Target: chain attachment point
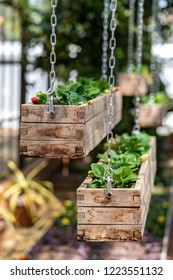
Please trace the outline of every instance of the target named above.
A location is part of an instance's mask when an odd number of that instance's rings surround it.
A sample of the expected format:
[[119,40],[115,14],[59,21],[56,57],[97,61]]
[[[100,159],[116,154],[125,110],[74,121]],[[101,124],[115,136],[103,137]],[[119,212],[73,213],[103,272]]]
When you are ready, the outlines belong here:
[[53,88],[49,88],[47,92],[47,98],[46,107],[46,111],[50,116],[52,119],[55,115],[54,106],[53,104],[54,98],[52,94],[53,93],[55,92],[55,88],[51,89]]
[[106,168],[108,169],[105,169],[104,176],[103,180],[104,178],[105,182],[107,182],[107,186],[105,190],[106,191],[106,195],[108,199],[111,199],[112,195],[112,188],[113,178],[112,180],[113,174],[113,169],[111,168]]

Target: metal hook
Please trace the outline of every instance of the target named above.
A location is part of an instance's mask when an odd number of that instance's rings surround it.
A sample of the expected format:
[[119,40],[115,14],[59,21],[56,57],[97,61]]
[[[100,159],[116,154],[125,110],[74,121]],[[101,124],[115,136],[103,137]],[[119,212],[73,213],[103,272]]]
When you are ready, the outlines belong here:
[[46,109],[47,113],[49,113],[51,118],[52,118],[56,115],[55,114],[53,103],[53,95],[50,95],[56,90],[53,88],[49,88],[47,92],[47,98],[48,100],[46,104]]
[[111,199],[112,195],[112,185],[113,181],[111,177],[112,176],[108,176],[108,177],[103,179],[106,181],[107,181],[106,195],[108,199]]

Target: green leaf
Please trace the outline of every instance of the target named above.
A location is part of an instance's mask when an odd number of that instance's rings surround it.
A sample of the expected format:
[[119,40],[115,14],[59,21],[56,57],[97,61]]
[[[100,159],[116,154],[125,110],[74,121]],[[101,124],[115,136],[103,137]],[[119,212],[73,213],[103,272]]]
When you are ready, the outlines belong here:
[[133,171],[128,167],[122,167],[120,173],[121,171],[122,178],[125,178],[133,173]]
[[104,154],[99,154],[98,153],[97,158],[102,159],[106,161],[107,160],[107,156],[105,152]]
[[93,183],[88,184],[87,188],[103,188],[105,184],[105,183],[102,182],[104,181],[97,179],[95,179],[91,182]]
[[92,163],[91,166],[92,171],[94,176],[98,178],[103,178],[104,174],[104,167],[100,164]]
[[71,105],[76,105],[80,102],[85,102],[85,99],[81,96],[79,96],[76,92],[70,91],[69,94],[69,100]]
[[134,174],[130,174],[132,175],[129,175],[123,179],[123,182],[133,181],[137,180],[138,176]]
[[113,171],[113,181],[117,183],[121,183],[122,181],[121,177],[118,171],[118,170],[119,169]]

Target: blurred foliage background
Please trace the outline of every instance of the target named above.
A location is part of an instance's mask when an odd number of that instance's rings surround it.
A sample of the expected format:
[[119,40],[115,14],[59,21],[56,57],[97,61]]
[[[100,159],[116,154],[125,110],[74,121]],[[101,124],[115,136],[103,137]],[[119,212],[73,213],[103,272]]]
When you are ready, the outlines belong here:
[[[56,8],[58,22],[57,29],[57,44],[56,48],[57,58],[57,75],[59,79],[68,80],[71,71],[75,69],[81,76],[93,76],[98,79],[101,75],[100,70],[101,66],[102,44],[103,1],[81,0],[76,1],[64,0],[59,0],[57,10]],[[38,44],[43,44],[44,51],[42,56],[38,57],[33,63],[32,67],[36,68],[40,67],[49,72],[49,61],[50,45],[49,41],[51,29],[50,22],[50,1],[46,0],[33,1],[25,0],[6,0],[0,1],[1,7],[1,12],[3,12],[3,6],[8,6],[12,17],[18,22],[18,30],[14,31],[12,28],[6,32],[4,31],[7,40],[21,40],[23,48],[22,62],[25,67],[28,63],[26,54],[28,49]],[[128,28],[129,4],[129,0],[118,1],[117,15],[118,23],[116,34],[117,45],[116,50],[116,71],[122,70],[127,64],[127,50]],[[149,27],[151,20],[151,1],[147,0],[145,2],[144,29],[144,41],[143,64],[149,64],[150,58],[150,44]],[[165,0],[165,6],[158,15],[158,25],[163,34],[162,39],[166,41],[170,34],[171,30],[169,22],[163,20],[162,14],[166,14],[173,6],[172,1]],[[17,13],[17,17],[13,16]],[[136,13],[137,15],[137,6]]]

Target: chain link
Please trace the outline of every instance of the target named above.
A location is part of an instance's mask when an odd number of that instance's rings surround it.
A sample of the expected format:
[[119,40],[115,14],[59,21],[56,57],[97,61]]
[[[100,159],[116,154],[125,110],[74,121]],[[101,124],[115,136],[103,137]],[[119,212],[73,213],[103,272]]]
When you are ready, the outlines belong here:
[[51,68],[49,76],[50,80],[50,87],[47,92],[47,96],[46,111],[51,114],[49,115],[53,118],[55,114],[53,106],[53,98],[52,94],[55,90],[55,86],[56,76],[55,69],[56,59],[55,46],[57,41],[56,30],[57,22],[56,9],[58,0],[51,0],[51,18],[50,16],[51,28],[52,28],[50,38],[51,49],[50,58],[50,62]]
[[150,86],[150,104],[153,104],[155,101],[154,96],[157,90],[157,85],[158,81],[157,74],[158,76],[158,71],[157,67],[158,67],[156,58],[155,57],[153,54],[152,49],[155,44],[156,44],[157,40],[156,26],[156,22],[158,10],[158,2],[157,0],[153,0],[152,3],[152,18],[150,34],[151,34],[151,54],[150,67],[150,71],[152,79],[152,82]]
[[142,59],[143,41],[143,24],[144,6],[144,0],[138,0],[138,11],[137,24],[138,28],[137,35],[137,51],[136,55],[137,69],[137,81],[136,90],[135,109],[135,123],[132,132],[132,134],[138,134],[140,131],[139,119],[140,109],[140,89],[141,73]]
[[102,36],[103,40],[102,49],[102,63],[101,70],[102,74],[101,76],[101,80],[106,80],[107,82],[107,69],[108,53],[107,55],[108,47],[108,37],[109,19],[109,0],[104,0],[104,4],[103,19],[103,31]]
[[111,17],[110,26],[111,36],[109,44],[110,52],[109,64],[110,72],[109,79],[108,79],[110,91],[110,96],[108,99],[109,108],[108,119],[108,126],[107,141],[108,145],[107,158],[107,163],[108,165],[104,173],[104,178],[103,178],[107,183],[106,193],[108,198],[110,199],[112,195],[112,191],[113,175],[113,171],[111,167],[112,155],[111,145],[113,137],[112,127],[113,117],[114,117],[113,112],[113,100],[114,96],[113,92],[113,88],[115,85],[115,81],[114,70],[116,62],[115,55],[116,41],[115,36],[116,26],[117,24],[116,19],[116,15],[115,15],[117,7],[117,0],[111,0],[110,8],[111,10]]
[[128,33],[128,73],[132,73],[132,72],[134,68],[133,58],[134,42],[134,28],[135,12],[135,4],[136,0],[130,0],[129,3],[129,13],[130,11],[129,19],[129,23],[128,28],[129,26]]

